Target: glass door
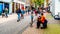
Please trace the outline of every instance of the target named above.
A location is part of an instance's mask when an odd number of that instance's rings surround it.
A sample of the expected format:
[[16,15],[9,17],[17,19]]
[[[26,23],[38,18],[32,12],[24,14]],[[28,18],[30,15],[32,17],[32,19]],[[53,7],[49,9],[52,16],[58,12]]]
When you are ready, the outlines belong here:
[[0,3],[0,16],[2,14],[3,8],[3,3]]

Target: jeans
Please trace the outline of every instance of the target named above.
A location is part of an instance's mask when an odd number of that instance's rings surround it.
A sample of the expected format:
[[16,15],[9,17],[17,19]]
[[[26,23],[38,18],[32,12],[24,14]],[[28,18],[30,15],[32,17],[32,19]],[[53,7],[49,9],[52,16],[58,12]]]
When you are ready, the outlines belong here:
[[20,13],[16,14],[18,15],[18,20],[20,20]]
[[8,17],[8,14],[6,12],[6,17]]

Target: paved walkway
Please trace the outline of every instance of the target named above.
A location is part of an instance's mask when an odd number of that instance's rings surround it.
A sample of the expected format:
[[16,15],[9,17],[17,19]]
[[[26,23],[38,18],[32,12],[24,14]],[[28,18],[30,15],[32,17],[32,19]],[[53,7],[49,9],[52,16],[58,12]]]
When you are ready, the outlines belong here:
[[[0,16],[0,24],[6,22],[16,19],[17,21],[17,14],[15,13],[10,14],[12,15],[8,15],[8,18],[4,17],[2,19],[2,16]],[[29,14],[25,15],[27,14],[25,12],[24,17],[27,16],[30,16],[30,14],[28,15]]]
[[[28,26],[29,25],[30,25],[31,20],[31,16],[29,15],[25,15],[23,20],[22,18],[21,21],[17,22],[17,15],[16,14],[12,14],[11,16],[10,14],[8,18],[4,18],[0,17],[1,21],[0,19],[0,34],[21,34]],[[34,17],[34,21],[36,19],[35,15]]]
[[[8,15],[8,18],[4,17],[2,19],[2,16],[0,16],[0,24],[6,22],[16,19],[17,21],[17,14],[13,13],[14,14]],[[26,16],[31,16],[29,15],[24,14],[24,18]]]
[[52,14],[47,14],[49,13],[45,14],[48,21],[48,28],[46,29],[36,29],[36,21],[33,25],[33,27],[29,27],[21,34],[60,34],[60,24],[59,26],[60,22],[60,21],[56,20],[54,20],[52,16],[50,15]]
[[8,15],[8,18],[4,17],[2,19],[2,16],[0,16],[0,24],[5,22],[13,20],[17,18],[17,15],[15,14],[10,14],[12,15]]

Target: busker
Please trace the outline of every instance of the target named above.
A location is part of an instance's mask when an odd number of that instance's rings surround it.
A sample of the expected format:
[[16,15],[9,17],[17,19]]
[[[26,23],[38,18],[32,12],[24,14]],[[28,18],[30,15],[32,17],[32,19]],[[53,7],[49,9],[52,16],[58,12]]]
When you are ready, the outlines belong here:
[[41,23],[41,16],[39,16],[37,20],[37,28],[39,28]]

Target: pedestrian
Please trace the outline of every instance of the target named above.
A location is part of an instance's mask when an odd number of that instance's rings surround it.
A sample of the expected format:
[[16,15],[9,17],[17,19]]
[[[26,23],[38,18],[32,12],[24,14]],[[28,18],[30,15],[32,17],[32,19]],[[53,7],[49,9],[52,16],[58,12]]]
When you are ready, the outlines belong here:
[[8,8],[6,7],[4,11],[5,11],[5,15],[7,19],[8,16]]
[[38,8],[38,11],[37,11],[40,16],[40,8]]
[[33,12],[31,12],[31,27],[33,23]]
[[39,16],[37,20],[37,28],[39,28],[41,23],[41,16]]
[[24,12],[25,14],[24,10],[21,10],[21,18],[24,18]]
[[29,8],[28,11],[28,15],[30,11],[30,10]]
[[26,15],[27,15],[28,10],[27,6],[25,9]]
[[47,26],[47,21],[43,13],[41,15],[41,20],[43,27],[41,27],[42,29],[45,28],[46,24]]
[[18,19],[17,22],[21,21],[20,20],[21,9],[19,7],[16,11],[17,15],[18,15]]
[[33,20],[33,9],[31,7],[31,26],[32,28]]
[[43,13],[43,9],[41,7],[40,9],[40,13],[42,14]]
[[35,14],[37,17],[37,11],[38,10],[34,9]]

